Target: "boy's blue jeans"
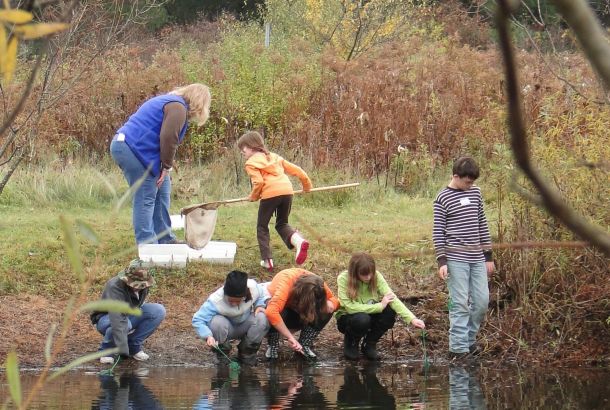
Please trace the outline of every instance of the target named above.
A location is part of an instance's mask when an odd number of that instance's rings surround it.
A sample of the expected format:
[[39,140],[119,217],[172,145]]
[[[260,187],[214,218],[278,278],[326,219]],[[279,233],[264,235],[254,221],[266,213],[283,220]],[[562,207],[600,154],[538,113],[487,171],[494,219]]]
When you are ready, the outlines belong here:
[[136,241],[137,245],[148,243],[167,243],[173,241],[175,237],[171,230],[171,221],[169,212],[171,188],[171,180],[168,174],[165,178],[161,186],[157,189],[156,182],[158,178],[153,175],[144,167],[125,142],[114,139],[111,143],[110,148],[111,155],[116,164],[120,167],[130,187],[134,185],[140,178],[146,174],[144,181],[133,194],[133,201],[132,218]]
[[457,366],[449,368],[449,409],[486,409],[486,400],[478,380],[478,376],[473,369],[468,369],[464,367]]
[[450,297],[449,318],[450,323],[449,338],[449,351],[456,353],[468,353],[470,346],[474,344],[481,324],[485,317],[488,308],[489,298],[488,280],[485,262],[472,263],[452,261],[447,261],[448,275],[447,283]]
[[[139,308],[143,311],[141,316],[128,315],[128,344],[130,357],[142,350],[142,344],[158,327],[166,315],[166,311],[163,305],[155,303],[145,303]],[[100,346],[99,350],[103,350],[115,347],[110,323],[109,314],[101,316],[96,325],[97,329],[104,337]]]

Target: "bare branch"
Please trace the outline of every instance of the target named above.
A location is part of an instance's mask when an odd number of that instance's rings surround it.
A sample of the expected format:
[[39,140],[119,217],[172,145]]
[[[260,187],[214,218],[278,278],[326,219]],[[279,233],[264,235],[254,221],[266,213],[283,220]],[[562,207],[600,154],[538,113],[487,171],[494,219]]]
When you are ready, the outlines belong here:
[[604,30],[593,12],[585,0],[553,0],[553,2],[562,16],[570,26],[579,40],[584,51],[593,67],[602,79],[607,89],[610,89],[610,46]]
[[[20,147],[16,147],[11,153],[5,161],[0,162],[0,166],[3,166],[7,164],[13,159],[14,155],[18,152],[19,148]],[[3,155],[0,155],[0,159],[1,158],[4,156],[4,152],[5,154],[7,148],[2,147],[5,149],[2,152]],[[14,139],[14,138],[15,137],[11,138]]]
[[4,188],[22,160],[25,156],[25,150],[22,148],[18,148],[19,151],[17,156],[7,172],[0,183],[0,194],[2,194]]
[[[41,65],[43,54],[39,54],[35,64],[31,71],[26,87],[19,100],[12,111],[0,127],[0,137],[2,137],[6,131],[12,124],[22,109],[30,93],[38,71]],[[43,40],[46,44],[49,40]]]
[[578,95],[589,102],[601,105],[609,103],[605,100],[603,100],[590,98],[582,92],[571,82],[566,78],[556,72],[552,65],[544,58],[544,54],[532,36],[530,32],[527,27],[519,22],[513,17],[511,22],[524,31],[528,37],[532,45],[536,50],[541,60],[553,76],[554,76],[565,84],[571,89]]
[[610,255],[610,235],[598,226],[590,223],[565,203],[560,193],[549,184],[540,174],[538,170],[531,161],[526,129],[521,109],[521,100],[515,62],[514,52],[510,37],[508,23],[512,10],[509,4],[510,0],[499,0],[498,4],[497,23],[501,51],[504,61],[508,99],[508,118],[511,137],[511,146],[518,165],[540,194],[543,203],[548,212],[556,217],[575,233],[588,242],[597,247],[607,255]]

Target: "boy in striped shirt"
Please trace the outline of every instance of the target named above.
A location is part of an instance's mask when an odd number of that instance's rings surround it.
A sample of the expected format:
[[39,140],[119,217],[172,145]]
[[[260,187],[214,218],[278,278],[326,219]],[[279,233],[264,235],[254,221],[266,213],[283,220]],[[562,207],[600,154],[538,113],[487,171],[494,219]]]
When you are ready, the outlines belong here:
[[489,301],[488,276],[493,273],[495,266],[492,258],[491,239],[487,222],[483,207],[483,201],[480,188],[474,185],[474,181],[479,177],[479,167],[472,157],[461,157],[454,162],[451,181],[447,187],[440,191],[434,202],[434,220],[433,237],[440,278],[447,281],[450,300],[449,307],[449,358],[454,359],[464,359],[479,353],[476,343],[476,337],[482,322],[486,314]]

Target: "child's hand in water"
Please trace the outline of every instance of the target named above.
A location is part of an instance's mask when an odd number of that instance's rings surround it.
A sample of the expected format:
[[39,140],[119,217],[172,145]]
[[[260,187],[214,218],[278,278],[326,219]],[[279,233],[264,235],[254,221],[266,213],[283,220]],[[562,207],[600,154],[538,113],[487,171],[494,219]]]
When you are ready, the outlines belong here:
[[291,348],[295,351],[301,353],[303,353],[303,349],[301,345],[297,340],[293,338],[294,339],[288,340]]
[[424,329],[425,327],[425,322],[419,319],[415,318],[411,321],[411,325],[415,327],[420,329]]

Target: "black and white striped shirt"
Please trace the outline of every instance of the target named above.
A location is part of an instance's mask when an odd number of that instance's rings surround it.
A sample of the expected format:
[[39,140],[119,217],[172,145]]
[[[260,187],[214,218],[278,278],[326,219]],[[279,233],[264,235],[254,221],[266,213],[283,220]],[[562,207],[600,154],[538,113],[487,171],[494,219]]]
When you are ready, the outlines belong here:
[[491,239],[487,222],[483,207],[483,201],[480,189],[476,185],[467,190],[460,190],[447,187],[440,191],[434,202],[434,216],[433,239],[437,259],[439,267],[445,265],[447,260],[469,262],[492,261],[492,255],[490,247]]

